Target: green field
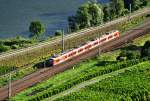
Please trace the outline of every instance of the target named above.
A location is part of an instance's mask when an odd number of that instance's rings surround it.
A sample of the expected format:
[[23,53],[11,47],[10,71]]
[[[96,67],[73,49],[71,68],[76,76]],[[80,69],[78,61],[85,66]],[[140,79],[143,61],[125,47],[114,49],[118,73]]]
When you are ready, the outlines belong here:
[[78,65],[74,67],[76,69],[72,70],[69,70],[63,73],[59,74],[40,84],[24,91],[13,98],[13,100],[17,101],[18,100],[26,100],[24,101],[31,100],[36,100],[40,99],[41,100],[45,98],[49,97],[53,95],[55,95],[61,92],[74,86],[75,85],[90,79],[95,77],[109,73],[120,69],[129,67],[130,66],[135,65],[143,61],[136,60],[126,61],[126,62],[106,61],[100,62],[96,60],[98,59],[95,59],[91,60],[87,60],[89,61],[80,65]]
[[[44,99],[60,93],[80,83],[93,78],[99,76],[116,71],[122,68],[131,67],[137,64],[143,64],[142,61],[136,60],[127,61],[119,62],[116,61],[116,58],[120,53],[122,49],[118,50],[116,50],[112,52],[108,52],[103,54],[102,55],[92,59],[86,60],[74,66],[73,67],[73,68],[64,72],[53,77],[48,80],[34,86],[18,94],[15,97],[11,98],[15,101],[22,100],[28,101],[26,100],[33,100]],[[136,39],[133,43],[133,44],[138,46],[139,44],[140,43],[142,42],[143,43],[148,40],[150,39],[148,38],[146,38],[150,35],[148,34]],[[141,41],[141,42],[139,42],[140,39]],[[131,44],[132,43],[128,44],[131,45]]]
[[60,98],[54,101],[149,101],[150,99],[150,67],[150,61],[146,61],[148,62],[143,62],[137,65],[133,66],[132,65],[132,69],[127,71],[126,72],[114,77],[108,78],[97,83],[89,86],[77,92],[71,94],[67,96]]

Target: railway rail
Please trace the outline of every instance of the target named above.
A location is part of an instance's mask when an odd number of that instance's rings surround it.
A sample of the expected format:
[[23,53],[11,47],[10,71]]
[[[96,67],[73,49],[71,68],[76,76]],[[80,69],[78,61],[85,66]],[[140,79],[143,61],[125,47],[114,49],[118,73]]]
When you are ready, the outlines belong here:
[[[36,85],[35,84],[47,79],[52,76],[56,74],[64,71],[83,59],[97,55],[99,53],[99,49],[100,47],[101,52],[104,52],[109,51],[115,49],[132,40],[149,32],[150,30],[150,22],[146,22],[143,26],[138,27],[139,30],[131,30],[129,31],[125,34],[121,36],[117,40],[113,40],[107,43],[104,43],[104,44],[89,51],[80,55],[80,56],[75,57],[72,59],[67,61],[67,62],[54,66],[51,68],[44,68],[38,71],[23,78],[19,80],[15,81],[12,82],[11,87],[11,93],[13,97],[16,93],[18,93],[23,90],[34,85]],[[0,100],[6,100],[8,98],[9,92],[8,85],[1,88],[0,89]]]

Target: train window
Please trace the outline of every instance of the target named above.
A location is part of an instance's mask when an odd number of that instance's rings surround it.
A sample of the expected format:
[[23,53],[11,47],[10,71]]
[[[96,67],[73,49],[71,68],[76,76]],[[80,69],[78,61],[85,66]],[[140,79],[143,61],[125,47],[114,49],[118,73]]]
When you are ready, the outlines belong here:
[[64,57],[67,58],[67,55]]
[[76,54],[76,52],[73,52],[68,55],[69,57]]
[[114,36],[110,35],[112,36],[108,36],[108,39],[110,39]]
[[67,57],[68,56],[63,56],[63,59],[66,59]]
[[85,49],[88,49],[88,46],[86,46]]
[[89,45],[84,48],[86,49],[88,49],[93,46]]
[[118,33],[115,33],[114,36],[118,36]]
[[94,45],[97,45],[98,43],[99,42],[95,42]]
[[71,52],[68,56],[68,57],[72,56],[72,54]]
[[79,49],[78,52],[82,52],[83,50],[84,49]]
[[105,38],[100,41],[101,42],[103,42],[107,39]]
[[76,53],[77,52],[73,52],[72,55],[75,55]]

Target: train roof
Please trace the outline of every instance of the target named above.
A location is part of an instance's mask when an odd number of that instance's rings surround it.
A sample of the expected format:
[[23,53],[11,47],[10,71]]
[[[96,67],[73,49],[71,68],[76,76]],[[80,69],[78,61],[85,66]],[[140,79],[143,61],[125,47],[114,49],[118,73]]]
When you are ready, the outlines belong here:
[[[67,53],[72,52],[70,51],[75,50],[82,47],[87,44],[93,41],[95,41],[99,39],[99,38],[95,38],[95,39],[89,41],[79,46],[66,51],[62,53],[56,54],[58,55],[54,54],[52,57],[52,58],[49,59],[54,59]],[[108,32],[101,36],[100,39],[104,38],[106,36],[115,32],[120,32],[117,30],[113,30],[109,32]]]
[[113,30],[109,32],[106,32],[106,35],[108,35],[118,31],[119,30]]

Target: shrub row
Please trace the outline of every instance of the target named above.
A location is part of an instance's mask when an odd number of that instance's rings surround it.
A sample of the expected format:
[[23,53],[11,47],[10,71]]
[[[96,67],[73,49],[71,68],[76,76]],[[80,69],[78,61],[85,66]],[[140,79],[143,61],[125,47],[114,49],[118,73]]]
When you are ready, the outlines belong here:
[[[128,70],[124,73],[114,77],[105,79],[99,82],[89,86],[77,92],[76,92],[64,97],[56,99],[56,101],[72,101],[69,99],[75,99],[76,97],[76,100],[83,101],[85,95],[87,97],[88,95],[88,100],[93,101],[95,101],[94,97],[95,98],[97,98],[97,100],[102,100],[100,99],[107,100],[110,98],[112,99],[110,100],[123,101],[149,101],[150,99],[150,80],[149,82],[150,74],[150,63],[148,60],[147,62],[143,62],[137,65],[133,66],[134,67],[130,70]],[[91,93],[88,92],[92,92],[92,96]]]
[[129,60],[131,61],[122,62],[115,64],[106,66],[104,69],[102,69],[98,67],[96,69],[92,69],[88,70],[83,74],[77,77],[72,80],[70,80],[64,84],[61,85],[57,87],[52,89],[48,89],[42,92],[41,92],[34,96],[32,96],[27,100],[32,101],[37,101],[41,100],[45,98],[47,98],[51,96],[61,92],[69,88],[70,88],[75,85],[90,79],[94,77],[99,76],[104,74],[109,73],[113,71],[114,71],[124,68],[137,64],[143,61],[144,60]]

